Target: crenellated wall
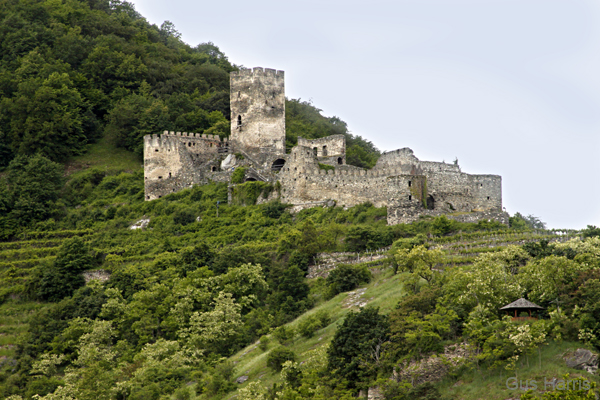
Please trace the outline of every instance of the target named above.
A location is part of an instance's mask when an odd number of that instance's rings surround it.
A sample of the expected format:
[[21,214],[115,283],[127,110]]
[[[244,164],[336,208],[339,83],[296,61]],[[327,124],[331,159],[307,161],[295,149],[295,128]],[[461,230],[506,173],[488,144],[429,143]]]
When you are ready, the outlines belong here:
[[144,140],[144,175],[146,200],[152,200],[188,187],[194,184],[203,182],[209,176],[220,171],[219,154],[227,154],[229,142],[226,138],[222,139],[217,135],[211,135],[182,132],[170,132],[166,131],[161,135],[145,135]]

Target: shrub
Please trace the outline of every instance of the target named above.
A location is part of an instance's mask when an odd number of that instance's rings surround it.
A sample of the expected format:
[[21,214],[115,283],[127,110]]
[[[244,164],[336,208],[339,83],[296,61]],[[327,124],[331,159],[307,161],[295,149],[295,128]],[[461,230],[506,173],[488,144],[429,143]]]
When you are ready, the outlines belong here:
[[295,361],[296,357],[295,353],[291,350],[285,347],[277,347],[270,352],[267,358],[267,366],[275,371],[280,372],[282,368],[283,363],[287,361]]
[[259,347],[262,351],[266,351],[270,340],[269,340],[268,336],[264,335],[260,337],[259,342],[260,340]]
[[284,326],[281,326],[274,330],[273,335],[280,344],[283,345],[288,343],[293,340],[293,339],[295,335],[295,330],[292,328]]
[[284,213],[287,206],[283,204],[278,200],[274,200],[264,204],[262,209],[263,215],[269,218],[277,219]]
[[239,167],[234,170],[234,171],[231,176],[231,182],[235,184],[240,184],[244,182],[245,175],[246,169],[245,167]]
[[313,315],[309,316],[299,323],[298,327],[298,331],[303,337],[309,338],[313,336],[315,332],[329,325],[331,319],[329,314],[326,310],[322,310]]
[[196,218],[194,214],[189,210],[178,210],[173,216],[173,222],[178,225],[187,225],[194,222]]
[[309,316],[300,322],[298,326],[298,331],[303,337],[310,338],[314,335],[314,333],[322,327],[320,321],[314,316]]
[[364,267],[355,266],[344,264],[339,264],[337,268],[330,272],[326,280],[328,287],[328,297],[331,298],[340,293],[352,290],[362,284],[369,283],[372,277],[369,271]]

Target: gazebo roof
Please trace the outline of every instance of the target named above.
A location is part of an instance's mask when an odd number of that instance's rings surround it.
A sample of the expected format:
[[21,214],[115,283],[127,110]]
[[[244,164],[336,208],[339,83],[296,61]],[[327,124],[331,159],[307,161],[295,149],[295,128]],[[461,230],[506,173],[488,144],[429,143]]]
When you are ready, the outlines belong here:
[[523,298],[521,298],[501,308],[499,309],[501,310],[518,309],[545,309]]

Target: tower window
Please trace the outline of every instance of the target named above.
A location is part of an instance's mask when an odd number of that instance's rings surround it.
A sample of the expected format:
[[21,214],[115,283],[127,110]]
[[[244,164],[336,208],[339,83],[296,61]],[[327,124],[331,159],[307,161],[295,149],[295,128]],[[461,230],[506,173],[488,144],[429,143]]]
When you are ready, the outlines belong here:
[[413,200],[412,199],[412,197],[410,194],[408,197],[409,201]]
[[237,122],[237,126],[240,127],[242,126],[242,116],[240,115],[238,115]]
[[188,147],[191,147],[191,142],[188,142]]
[[173,177],[172,176],[171,172],[169,172],[169,178]]
[[159,149],[155,149],[155,152],[159,152]]
[[322,156],[327,156],[327,147],[325,144],[322,149]]
[[490,198],[491,197],[487,196],[487,200],[490,200]]
[[411,187],[411,183],[413,182],[409,181],[408,182],[408,187]]
[[318,152],[318,151],[317,147],[314,147],[313,150],[313,155],[316,156],[317,156]]

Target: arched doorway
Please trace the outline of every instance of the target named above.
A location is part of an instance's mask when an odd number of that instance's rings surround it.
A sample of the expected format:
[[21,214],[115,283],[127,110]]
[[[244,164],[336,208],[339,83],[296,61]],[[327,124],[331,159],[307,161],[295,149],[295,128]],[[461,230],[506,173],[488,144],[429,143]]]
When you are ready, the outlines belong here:
[[283,168],[285,164],[285,160],[283,159],[278,159],[273,162],[271,169],[274,172],[278,172]]
[[429,210],[433,210],[435,207],[435,201],[432,195],[428,195],[426,201],[427,205],[427,209]]
[[343,161],[341,157],[338,157],[337,162],[340,166],[341,165],[343,164]]

